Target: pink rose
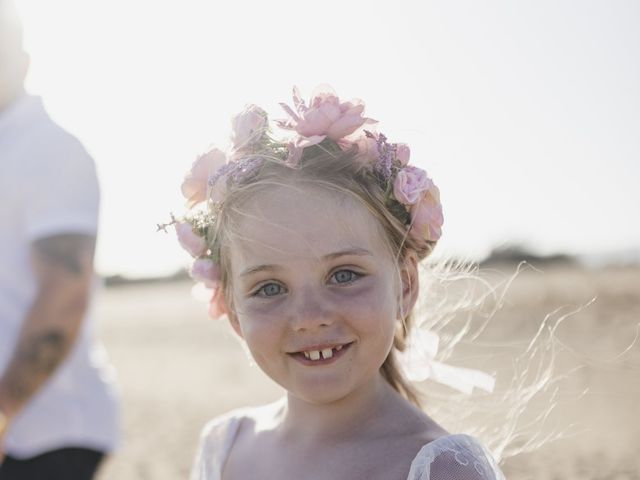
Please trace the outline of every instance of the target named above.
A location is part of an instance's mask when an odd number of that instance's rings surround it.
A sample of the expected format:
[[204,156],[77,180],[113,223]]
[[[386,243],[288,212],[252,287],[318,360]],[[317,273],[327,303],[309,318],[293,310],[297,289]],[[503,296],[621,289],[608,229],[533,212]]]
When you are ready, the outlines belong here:
[[408,145],[403,143],[398,143],[396,147],[396,158],[402,166],[408,165],[410,158],[410,149]]
[[429,190],[434,186],[432,182],[428,177],[426,171],[420,168],[412,166],[407,166],[398,172],[393,184],[394,196],[399,202],[405,205],[414,205],[420,199],[424,192]]
[[443,224],[443,214],[439,196],[439,189],[432,183],[430,189],[424,192],[420,200],[410,208],[410,212],[412,224],[408,234],[413,238],[419,241],[437,241],[441,235],[441,228]]
[[191,277],[196,281],[204,283],[205,286],[212,289],[218,285],[220,278],[219,266],[209,259],[205,258],[198,258],[193,262],[190,273]]
[[294,88],[293,98],[295,111],[286,104],[281,103],[281,105],[290,118],[285,121],[277,121],[278,125],[282,128],[296,131],[301,137],[314,138],[314,144],[323,140],[327,137],[335,141],[339,140],[354,132],[365,123],[373,123],[373,120],[363,117],[364,105],[359,99],[352,102],[340,102],[333,89],[327,85],[321,85],[314,90],[309,106],[301,99],[298,89]]
[[203,255],[206,251],[207,247],[205,239],[195,233],[191,224],[187,222],[180,222],[175,225],[177,236],[180,244],[191,256],[196,257]]
[[366,135],[363,130],[360,130],[339,141],[338,144],[341,148],[341,149],[346,151],[355,146],[357,147],[357,160],[363,164],[368,164],[377,162],[379,158],[379,154],[377,144],[378,133],[372,131],[373,138]]
[[214,200],[219,200],[218,198],[221,194],[220,190],[221,186],[224,182],[218,181],[218,187],[211,192],[208,183],[210,177],[219,169],[227,163],[226,154],[217,148],[213,148],[208,152],[198,157],[192,166],[190,172],[186,175],[181,187],[182,192],[187,201],[188,208],[206,200],[208,192],[215,195]]
[[246,106],[244,110],[232,118],[232,132],[231,139],[234,150],[239,150],[259,140],[262,135],[265,131],[267,127],[267,115],[265,111],[256,105],[251,104]]

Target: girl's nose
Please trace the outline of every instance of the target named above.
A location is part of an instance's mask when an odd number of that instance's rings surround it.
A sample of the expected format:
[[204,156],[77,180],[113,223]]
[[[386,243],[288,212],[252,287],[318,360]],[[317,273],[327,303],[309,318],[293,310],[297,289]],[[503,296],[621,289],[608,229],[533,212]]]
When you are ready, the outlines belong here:
[[311,287],[300,291],[298,300],[294,305],[294,310],[292,313],[291,327],[296,331],[309,330],[320,327],[331,325],[334,321],[331,309],[326,300],[322,298],[321,294]]

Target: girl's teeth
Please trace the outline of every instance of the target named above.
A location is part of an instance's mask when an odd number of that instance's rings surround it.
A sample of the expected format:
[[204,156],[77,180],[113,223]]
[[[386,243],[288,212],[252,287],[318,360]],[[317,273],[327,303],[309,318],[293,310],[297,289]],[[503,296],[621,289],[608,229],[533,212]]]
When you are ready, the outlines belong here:
[[[327,349],[319,350],[303,351],[305,358],[314,361],[322,359],[320,358],[326,359],[333,358],[334,352],[332,348],[325,348]],[[334,347],[336,351],[340,351],[343,347],[342,345],[338,345],[340,346]]]

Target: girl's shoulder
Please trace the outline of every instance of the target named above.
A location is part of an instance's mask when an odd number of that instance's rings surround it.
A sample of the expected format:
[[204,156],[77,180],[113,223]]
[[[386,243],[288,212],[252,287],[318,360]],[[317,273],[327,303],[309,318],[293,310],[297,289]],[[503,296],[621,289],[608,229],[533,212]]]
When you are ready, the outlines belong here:
[[455,478],[461,480],[505,480],[504,475],[491,455],[481,442],[474,437],[464,434],[455,434],[442,436],[424,445],[413,460],[407,480],[437,480],[443,478]]
[[[425,443],[413,459],[407,480],[437,480],[445,478],[455,478],[459,480],[505,480],[504,475],[491,455],[481,442],[475,438],[464,434],[442,435]],[[252,430],[256,427],[272,421],[275,413],[283,406],[279,401],[265,406],[236,409],[215,418],[207,423],[202,431],[198,449],[191,473],[191,480],[220,480],[223,467],[227,459],[241,427]]]
[[223,465],[229,453],[240,428],[243,423],[258,423],[267,418],[272,418],[274,409],[279,407],[280,401],[259,407],[248,407],[236,409],[214,418],[203,427],[191,473],[191,480],[219,480]]

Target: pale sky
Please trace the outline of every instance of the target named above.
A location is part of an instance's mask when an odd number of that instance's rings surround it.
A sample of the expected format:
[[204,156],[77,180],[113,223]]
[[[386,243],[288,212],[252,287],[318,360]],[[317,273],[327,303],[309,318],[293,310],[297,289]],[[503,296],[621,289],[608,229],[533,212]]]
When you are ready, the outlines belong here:
[[343,99],[361,97],[367,104],[366,114],[380,121],[379,127],[391,140],[411,144],[413,162],[426,169],[440,188],[446,217],[439,253],[476,257],[505,242],[523,242],[541,253],[587,254],[639,248],[640,154],[640,2],[611,0],[462,1],[265,1],[60,0],[16,0],[25,25],[25,43],[33,59],[27,86],[31,93],[42,95],[52,116],[84,143],[97,162],[103,194],[97,263],[100,273],[140,276],[167,274],[188,263],[173,236],[155,233],[155,224],[183,210],[179,186],[194,157],[212,142],[227,143],[230,116],[248,103],[259,103],[276,118],[282,117],[278,101],[290,102],[291,87],[296,84],[307,97],[318,83],[330,83]]

